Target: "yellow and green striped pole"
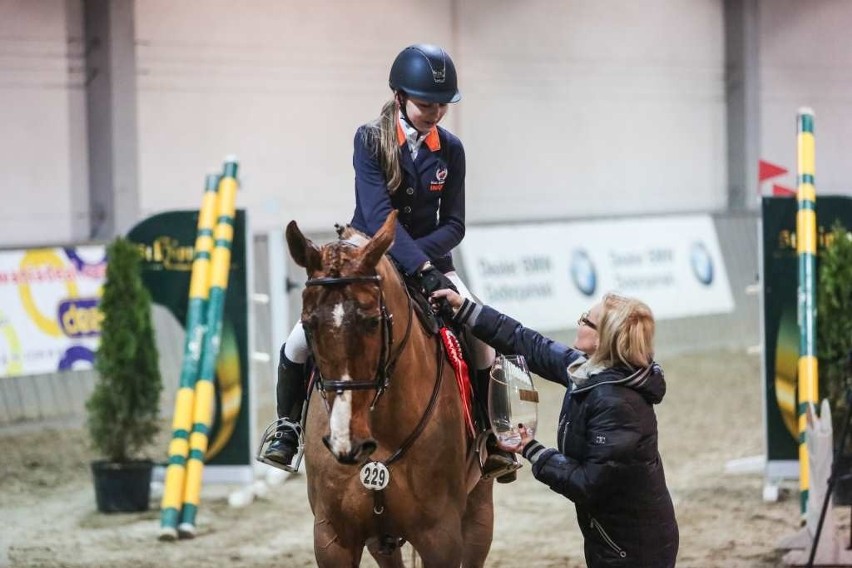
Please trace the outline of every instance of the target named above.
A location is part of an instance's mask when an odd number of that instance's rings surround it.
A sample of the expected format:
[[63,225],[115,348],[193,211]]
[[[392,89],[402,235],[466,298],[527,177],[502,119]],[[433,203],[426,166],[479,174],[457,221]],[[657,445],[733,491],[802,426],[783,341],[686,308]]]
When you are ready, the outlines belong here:
[[817,240],[815,167],[814,112],[807,107],[798,110],[797,125],[797,162],[798,166],[797,185],[797,199],[798,207],[796,223],[798,266],[798,319],[800,335],[798,369],[798,402],[797,411],[799,439],[800,495],[800,509],[803,516],[806,512],[809,488],[808,454],[806,443],[806,414],[809,403],[818,404],[818,367],[816,347],[816,320],[815,295]]
[[178,537],[177,528],[184,485],[186,460],[189,449],[189,433],[191,427],[195,385],[200,361],[202,341],[205,333],[204,318],[209,293],[211,252],[213,248],[213,232],[216,216],[216,195],[219,179],[219,174],[207,174],[204,195],[199,213],[190,284],[183,359],[172,424],[172,439],[169,446],[169,457],[165,477],[164,492],[161,504],[161,523],[160,540],[173,540]]
[[210,288],[207,309],[207,327],[203,344],[200,373],[195,388],[192,430],[189,441],[190,449],[187,464],[182,507],[178,529],[179,536],[191,539],[195,534],[195,520],[199,504],[203,469],[209,431],[212,423],[212,412],[215,400],[215,371],[221,335],[223,310],[228,281],[234,228],[235,204],[238,183],[236,178],[238,165],[235,157],[227,157],[224,169],[224,173],[219,182],[217,200],[217,216],[214,238],[215,243],[212,255]]

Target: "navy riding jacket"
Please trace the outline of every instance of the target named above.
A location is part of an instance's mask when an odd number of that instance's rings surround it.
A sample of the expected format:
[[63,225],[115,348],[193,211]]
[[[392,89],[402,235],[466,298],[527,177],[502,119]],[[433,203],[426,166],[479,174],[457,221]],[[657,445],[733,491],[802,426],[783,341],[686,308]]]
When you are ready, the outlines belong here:
[[393,209],[398,210],[398,221],[394,243],[389,253],[407,274],[414,274],[427,260],[444,273],[454,270],[451,250],[461,242],[465,231],[465,156],[462,143],[457,136],[438,126],[429,133],[418,152],[417,159],[413,160],[401,127],[397,125],[403,178],[402,185],[391,195],[388,190],[377,147],[368,135],[369,125],[363,125],[355,133],[353,163],[355,174],[356,205],[351,224],[354,228],[372,237]]

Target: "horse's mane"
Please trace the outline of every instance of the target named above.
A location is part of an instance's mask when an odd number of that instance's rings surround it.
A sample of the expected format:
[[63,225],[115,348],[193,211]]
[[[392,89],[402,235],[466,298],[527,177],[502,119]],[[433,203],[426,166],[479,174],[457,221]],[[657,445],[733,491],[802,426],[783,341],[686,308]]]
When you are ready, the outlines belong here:
[[363,246],[369,241],[369,237],[362,232],[348,224],[342,227],[337,226],[337,229],[339,240],[347,241],[356,246]]
[[[338,234],[338,242],[357,247],[363,247],[370,241],[370,237],[348,224],[344,226],[336,225],[336,229]],[[388,254],[385,254],[378,264],[376,268],[386,263],[390,266],[391,272],[395,272],[399,273],[394,263],[390,261]]]

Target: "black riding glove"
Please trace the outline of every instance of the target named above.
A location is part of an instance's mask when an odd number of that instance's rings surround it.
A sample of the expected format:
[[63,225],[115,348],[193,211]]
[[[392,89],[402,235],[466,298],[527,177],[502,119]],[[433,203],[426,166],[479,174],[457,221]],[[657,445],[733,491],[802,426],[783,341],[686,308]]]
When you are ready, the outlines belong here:
[[435,267],[431,266],[419,273],[420,280],[420,284],[427,297],[431,296],[435,291],[443,289],[450,289],[458,293],[457,288],[448,277]]

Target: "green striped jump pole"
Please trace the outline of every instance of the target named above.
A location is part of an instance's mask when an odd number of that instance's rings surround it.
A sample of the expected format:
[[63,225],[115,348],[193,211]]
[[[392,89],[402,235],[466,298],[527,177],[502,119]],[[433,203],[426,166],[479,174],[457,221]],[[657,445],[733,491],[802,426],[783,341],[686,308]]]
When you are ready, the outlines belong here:
[[205,190],[199,214],[191,275],[183,359],[172,425],[172,439],[169,446],[169,458],[165,476],[164,491],[161,503],[161,540],[173,540],[177,538],[177,527],[184,485],[186,460],[189,449],[189,434],[191,426],[195,384],[198,372],[204,328],[204,317],[209,293],[211,252],[213,248],[213,232],[216,216],[216,196],[219,174],[207,174]]
[[816,407],[818,399],[818,364],[816,348],[816,334],[815,283],[816,279],[817,229],[816,215],[814,113],[809,107],[798,110],[797,125],[797,200],[798,206],[796,222],[798,266],[798,321],[800,334],[798,368],[798,400],[797,411],[799,439],[800,495],[800,509],[803,516],[806,512],[809,488],[808,454],[806,444],[807,406],[812,402]]
[[215,371],[221,333],[225,296],[227,289],[233,239],[236,195],[238,184],[236,177],[238,165],[235,157],[227,157],[224,169],[224,173],[219,182],[217,200],[217,217],[214,235],[215,244],[212,255],[210,288],[207,309],[207,328],[204,337],[200,371],[195,387],[192,431],[190,435],[190,449],[187,464],[182,507],[178,532],[180,537],[193,538],[196,530],[195,521],[199,504],[205,454],[208,446],[208,436],[212,421],[212,412],[215,400]]

